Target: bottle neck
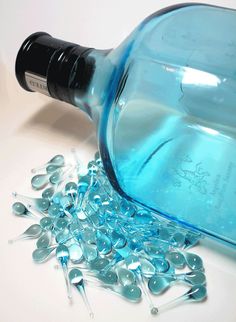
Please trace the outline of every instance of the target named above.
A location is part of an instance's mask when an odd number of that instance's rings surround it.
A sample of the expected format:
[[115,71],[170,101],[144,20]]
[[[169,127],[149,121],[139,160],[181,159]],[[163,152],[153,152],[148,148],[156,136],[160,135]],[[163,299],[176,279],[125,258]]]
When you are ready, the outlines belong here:
[[94,94],[94,89],[92,85],[96,68],[101,62],[109,51],[103,51],[95,50],[91,48],[83,47],[73,43],[63,41],[52,37],[46,33],[39,32],[31,35],[23,43],[18,53],[16,61],[16,76],[20,84],[25,90],[33,92],[39,92],[52,97],[80,107],[91,115],[90,109],[92,105],[99,104]]

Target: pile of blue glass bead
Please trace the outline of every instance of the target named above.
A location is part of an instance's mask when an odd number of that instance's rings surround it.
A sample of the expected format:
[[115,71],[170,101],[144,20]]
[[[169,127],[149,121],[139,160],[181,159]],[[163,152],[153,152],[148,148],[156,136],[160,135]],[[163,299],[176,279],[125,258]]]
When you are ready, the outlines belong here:
[[[12,243],[20,239],[37,239],[36,248],[31,255],[35,263],[43,263],[55,255],[65,278],[68,298],[71,299],[71,286],[75,287],[81,294],[91,318],[93,314],[86,293],[86,284],[91,285],[112,291],[132,302],[140,302],[143,296],[147,301],[152,315],[156,314],[174,304],[184,301],[203,301],[206,297],[206,280],[202,261],[199,256],[187,251],[200,241],[201,236],[161,217],[123,198],[111,186],[106,175],[98,151],[93,160],[89,162],[85,171],[81,172],[81,164],[78,160],[77,152],[73,150],[74,162],[70,163],[61,155],[56,155],[40,168],[31,170],[35,173],[31,181],[32,189],[42,192],[40,197],[32,198],[13,193],[17,201],[12,205],[13,214],[19,217],[34,217],[38,223],[31,225],[23,234],[8,242]],[[154,305],[150,294],[159,295],[165,292],[169,287],[177,282],[189,285],[188,291],[181,296],[160,307]],[[187,267],[188,271],[176,272]]]

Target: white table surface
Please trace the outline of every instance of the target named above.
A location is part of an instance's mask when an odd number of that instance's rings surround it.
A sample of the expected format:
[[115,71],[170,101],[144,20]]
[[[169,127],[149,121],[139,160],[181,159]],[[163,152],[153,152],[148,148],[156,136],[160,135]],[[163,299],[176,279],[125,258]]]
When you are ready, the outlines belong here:
[[[85,140],[94,132],[94,127],[83,113],[64,103],[58,102],[38,94],[31,94],[22,90],[16,82],[14,74],[14,62],[17,51],[23,40],[31,33],[39,30],[46,31],[59,38],[98,48],[109,48],[117,46],[144,17],[161,8],[179,1],[97,0],[70,0],[33,1],[1,0],[0,5],[0,161],[0,180],[1,184],[0,203],[1,207],[0,258],[0,322],[85,322],[90,320],[79,295],[74,297],[73,305],[69,305],[66,298],[64,281],[61,273],[53,268],[55,260],[38,266],[32,262],[31,253],[34,249],[35,241],[26,241],[8,245],[8,240],[22,232],[31,222],[31,220],[15,218],[11,212],[12,197],[10,192],[15,191],[30,194],[30,169],[43,163],[55,154],[60,153],[68,154],[71,147],[81,146],[81,155],[84,160],[88,159],[96,149],[96,141],[93,137],[84,144]],[[134,322],[153,321],[157,319],[161,322],[177,321],[186,322],[212,321],[217,322],[236,322],[236,252],[206,240],[193,250],[202,257],[205,264],[207,280],[208,298],[204,303],[185,304],[161,314],[157,318],[150,317],[145,301],[139,304],[131,304],[106,291],[89,288],[88,294],[95,313],[95,322],[117,321]],[[153,298],[157,305],[183,293],[183,288],[175,285],[164,296]],[[209,3],[236,8],[236,0],[226,1],[207,1]]]

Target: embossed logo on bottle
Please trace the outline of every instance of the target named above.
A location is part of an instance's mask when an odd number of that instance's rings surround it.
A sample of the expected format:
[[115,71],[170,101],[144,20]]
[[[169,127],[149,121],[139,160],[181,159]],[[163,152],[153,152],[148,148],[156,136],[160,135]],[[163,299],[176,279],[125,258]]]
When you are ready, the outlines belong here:
[[233,172],[236,168],[236,164],[230,160],[226,167],[222,167],[217,171],[221,170],[221,173],[211,173],[204,168],[203,161],[194,162],[189,155],[186,155],[177,159],[177,167],[170,169],[173,177],[173,186],[177,188],[182,188],[186,189],[186,183],[190,192],[197,192],[203,195],[207,195],[207,199],[202,199],[209,207],[213,207],[217,210],[221,209],[224,205],[226,198],[228,194],[236,194],[236,188],[232,190],[232,187],[230,187],[230,180],[232,183]]
[[179,159],[179,166],[173,169],[172,169],[174,173],[174,183],[173,181],[174,186],[179,187],[182,185],[182,181],[184,180],[185,182],[189,184],[189,189],[190,191],[194,191],[194,190],[202,194],[207,194],[207,186],[208,184],[207,177],[210,177],[210,173],[203,168],[202,163],[203,162],[199,162],[195,164],[189,155],[185,155],[185,156]]

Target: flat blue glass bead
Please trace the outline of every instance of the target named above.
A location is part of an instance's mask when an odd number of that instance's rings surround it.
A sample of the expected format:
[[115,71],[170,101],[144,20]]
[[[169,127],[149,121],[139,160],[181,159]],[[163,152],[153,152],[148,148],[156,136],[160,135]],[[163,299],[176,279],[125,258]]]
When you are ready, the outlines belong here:
[[51,234],[49,232],[45,232],[44,234],[40,236],[36,244],[37,248],[48,248],[50,246],[51,242]]
[[96,246],[95,245],[85,244],[87,243],[82,243],[81,246],[82,252],[83,250],[83,255],[86,261],[89,262],[93,261],[94,260],[98,257],[98,251]]
[[62,265],[67,265],[69,258],[69,252],[68,248],[64,245],[59,245],[56,249],[56,256],[58,260],[59,260]]
[[46,168],[46,172],[49,174],[51,174],[58,170],[62,167],[61,165],[57,165],[49,164]]
[[40,226],[41,226],[43,230],[48,230],[52,229],[53,225],[53,220],[49,217],[43,217],[40,221]]
[[70,208],[73,204],[73,201],[71,197],[69,196],[63,196],[60,200],[59,206],[60,205],[62,209],[66,209]]
[[203,268],[203,264],[202,260],[198,255],[191,253],[184,253],[184,255],[183,255],[186,261],[187,266],[191,269],[194,270],[202,270]]
[[177,268],[180,269],[184,268],[186,264],[186,261],[184,255],[178,251],[171,251],[173,252],[168,252],[166,255],[166,257],[170,262],[171,263]]
[[109,264],[109,260],[105,258],[97,258],[92,261],[90,261],[90,268],[93,270],[101,271],[102,270]]
[[33,189],[38,190],[43,189],[49,182],[49,178],[47,174],[38,174],[40,175],[35,175],[31,180],[31,184]]
[[53,203],[58,204],[60,203],[60,199],[65,195],[61,192],[56,192],[53,196],[52,201]]
[[137,302],[138,301],[141,299],[142,293],[141,289],[136,285],[127,285],[122,288],[121,295],[125,297],[127,299],[131,301]]
[[103,233],[101,231],[97,230],[96,233],[96,240],[97,248],[99,252],[100,253],[104,255],[105,255],[111,252],[112,246],[111,240]]
[[22,216],[27,215],[27,208],[20,202],[15,202],[12,206],[12,210],[14,214],[18,216]]
[[70,259],[72,263],[76,264],[80,263],[83,259],[83,252],[80,246],[81,245],[79,245],[75,243],[74,243],[68,247],[69,251]]
[[62,216],[63,214],[60,204],[57,204],[53,202],[53,204],[52,202],[48,209],[48,215],[51,217],[57,217],[55,218]]
[[104,283],[107,284],[116,284],[118,280],[117,274],[113,271],[110,270],[105,273],[101,273],[97,275],[96,275],[99,279],[100,280]]
[[117,249],[118,248],[123,248],[126,244],[127,240],[126,242],[126,237],[122,234],[114,230],[113,230],[111,234],[111,239],[113,247]]
[[162,293],[167,290],[170,286],[170,283],[171,279],[164,277],[162,277],[155,275],[151,277],[148,282],[148,287],[152,294],[158,295]]
[[140,224],[152,224],[154,222],[154,218],[152,216],[149,211],[145,210],[138,210],[134,215],[134,219],[135,223]]
[[168,271],[170,266],[169,262],[167,260],[160,258],[155,258],[151,260],[152,263],[156,269],[157,272],[160,273],[164,273]]
[[71,239],[70,231],[66,228],[63,228],[65,229],[59,231],[55,236],[55,239],[58,244],[63,244],[67,242],[67,241]]
[[54,189],[55,188],[51,187],[46,189],[42,192],[42,198],[48,199],[51,200],[54,194]]
[[56,219],[54,223],[54,227],[58,230],[63,230],[68,227],[69,223],[69,220],[66,218],[60,218]]

